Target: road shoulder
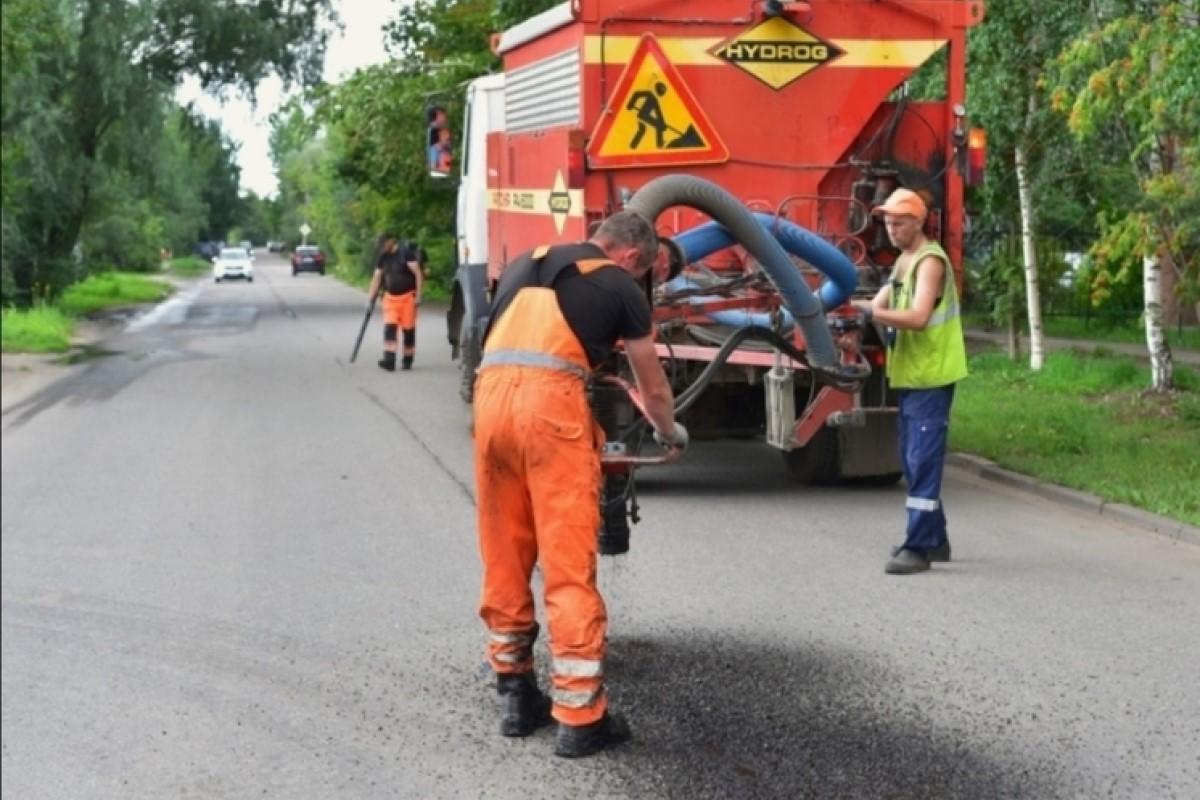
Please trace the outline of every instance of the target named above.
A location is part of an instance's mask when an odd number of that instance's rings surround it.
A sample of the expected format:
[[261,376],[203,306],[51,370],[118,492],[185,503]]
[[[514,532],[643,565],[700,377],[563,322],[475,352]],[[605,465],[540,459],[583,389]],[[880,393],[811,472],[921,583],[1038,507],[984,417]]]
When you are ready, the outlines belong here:
[[1092,494],[1046,482],[1030,476],[1008,470],[983,457],[964,453],[950,453],[947,459],[947,464],[982,480],[1034,495],[1083,512],[1100,515],[1111,521],[1115,521],[1177,540],[1200,546],[1200,529],[1178,520],[1154,514],[1125,504],[1110,502]]

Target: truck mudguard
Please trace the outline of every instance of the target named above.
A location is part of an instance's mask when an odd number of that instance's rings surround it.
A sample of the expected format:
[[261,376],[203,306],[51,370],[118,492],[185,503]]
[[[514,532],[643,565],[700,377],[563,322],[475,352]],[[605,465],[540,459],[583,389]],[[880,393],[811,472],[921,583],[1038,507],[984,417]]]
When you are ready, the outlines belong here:
[[460,265],[456,272],[455,279],[460,288],[462,297],[464,318],[472,321],[475,326],[486,325],[489,308],[486,291],[487,287],[487,266],[484,262]]

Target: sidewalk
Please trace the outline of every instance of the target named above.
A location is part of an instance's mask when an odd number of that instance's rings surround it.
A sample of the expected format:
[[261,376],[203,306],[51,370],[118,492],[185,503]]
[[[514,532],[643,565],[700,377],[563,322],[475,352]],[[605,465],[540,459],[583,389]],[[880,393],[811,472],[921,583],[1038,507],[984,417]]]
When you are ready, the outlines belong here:
[[[1047,350],[1077,349],[1091,352],[1099,349],[1148,361],[1149,357],[1146,345],[1115,342],[1100,342],[1090,340],[1046,337],[1045,346]],[[1007,336],[1005,332],[977,329],[964,329],[964,336],[969,341],[991,342],[1002,348],[1006,346]],[[1182,349],[1172,347],[1172,355],[1175,363],[1200,368],[1200,351]],[[1028,355],[1030,346],[1028,337],[1022,335],[1021,340],[1022,353]]]

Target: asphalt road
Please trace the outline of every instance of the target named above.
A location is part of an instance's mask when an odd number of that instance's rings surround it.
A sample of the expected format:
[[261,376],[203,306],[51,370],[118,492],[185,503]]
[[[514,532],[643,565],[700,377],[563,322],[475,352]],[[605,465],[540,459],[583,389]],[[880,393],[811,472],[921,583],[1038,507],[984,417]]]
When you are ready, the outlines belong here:
[[104,354],[4,410],[2,489],[2,793],[5,798],[892,798],[1195,798],[1200,792],[1200,549],[951,475],[945,490],[956,562],[915,577],[885,577],[882,566],[902,527],[903,489],[806,489],[790,485],[775,454],[750,442],[700,443],[678,465],[644,476],[632,554],[600,565],[611,621],[609,674],[614,702],[632,721],[636,741],[581,763],[553,758],[551,730],[515,742],[497,736],[493,693],[482,661],[470,443],[439,311],[422,310],[416,370],[388,375],[375,367],[381,329],[376,319],[357,365],[346,363],[365,298],[328,277],[290,275],[279,258],[261,255],[255,284],[196,283],[107,341]]

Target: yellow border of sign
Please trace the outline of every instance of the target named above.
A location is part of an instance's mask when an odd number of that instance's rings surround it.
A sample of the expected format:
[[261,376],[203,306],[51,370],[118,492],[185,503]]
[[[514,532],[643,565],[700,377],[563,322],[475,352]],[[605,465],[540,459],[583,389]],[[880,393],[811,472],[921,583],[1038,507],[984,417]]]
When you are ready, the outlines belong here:
[[[638,44],[612,90],[590,136],[587,151],[589,166],[595,169],[704,165],[722,163],[729,159],[729,150],[688,85],[654,35],[646,34],[638,38]],[[679,100],[690,115],[700,137],[707,145],[707,149],[699,152],[688,150],[658,150],[640,153],[603,154],[602,151],[614,127],[616,116],[624,106],[634,83],[647,59],[653,59],[661,70],[663,80],[670,83]]]
[[[829,39],[828,43],[844,51],[841,55],[825,63],[821,68],[917,68],[947,44],[945,39],[917,40]],[[727,62],[706,51],[726,41],[728,37],[663,37],[656,39],[667,59],[675,65],[700,66],[730,66]],[[601,60],[601,36],[589,34],[584,41],[584,62],[590,65],[606,64],[615,66],[629,63],[641,37],[618,35],[604,37],[604,60]]]

